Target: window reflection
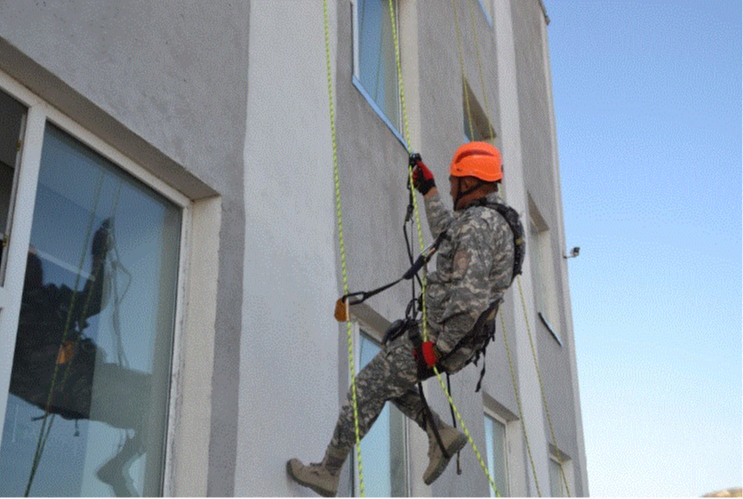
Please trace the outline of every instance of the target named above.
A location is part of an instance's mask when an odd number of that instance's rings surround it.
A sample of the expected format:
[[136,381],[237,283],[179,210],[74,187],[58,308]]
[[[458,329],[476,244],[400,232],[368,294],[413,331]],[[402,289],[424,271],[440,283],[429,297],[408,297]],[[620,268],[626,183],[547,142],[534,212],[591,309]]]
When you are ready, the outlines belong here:
[[[398,81],[392,27],[388,0],[357,0],[358,18],[359,68],[359,79],[364,88],[388,119],[395,127],[399,128],[400,121]],[[396,10],[396,0],[393,4]]]
[[508,465],[506,449],[506,428],[505,424],[494,418],[486,414],[485,419],[485,432],[487,459],[489,472],[497,488],[497,495],[491,484],[489,485],[490,497],[503,496],[509,496],[508,471]]
[[[391,403],[387,403],[385,407],[372,427],[361,442],[361,450],[363,458],[363,466],[365,494],[370,497],[398,497],[407,495],[406,478],[404,419],[402,413]],[[359,350],[359,370],[372,360],[381,349],[379,345],[363,333],[360,335]]]
[[49,126],[45,134],[32,230],[11,378],[10,393],[0,449],[0,496],[121,496],[160,495],[169,386],[180,232],[181,210],[60,130]]

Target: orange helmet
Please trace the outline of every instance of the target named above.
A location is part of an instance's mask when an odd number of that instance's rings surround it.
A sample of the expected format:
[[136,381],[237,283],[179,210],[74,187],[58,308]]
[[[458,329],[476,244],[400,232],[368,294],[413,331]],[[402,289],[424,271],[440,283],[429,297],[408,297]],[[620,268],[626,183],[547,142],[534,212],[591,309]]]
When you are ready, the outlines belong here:
[[450,175],[456,177],[464,177],[471,176],[486,182],[495,182],[503,179],[502,164],[502,158],[499,150],[490,144],[483,142],[469,142],[459,147],[456,151],[453,158],[450,169]]

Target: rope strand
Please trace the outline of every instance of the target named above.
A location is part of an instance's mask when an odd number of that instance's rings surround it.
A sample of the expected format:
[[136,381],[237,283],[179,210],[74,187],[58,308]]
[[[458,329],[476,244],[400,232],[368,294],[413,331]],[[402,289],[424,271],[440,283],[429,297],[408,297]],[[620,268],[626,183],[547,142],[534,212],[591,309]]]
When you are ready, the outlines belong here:
[[[438,369],[434,366],[434,371],[441,387],[448,400],[450,405],[461,425],[463,431],[475,453],[479,463],[492,488],[497,491],[494,481],[475,443],[470,434],[468,429],[451,396],[449,393]],[[405,128],[406,141],[410,152],[407,112],[405,105],[404,94],[404,87],[401,69],[399,51],[400,51],[399,42],[397,34],[396,23],[394,12],[393,0],[389,0],[389,9],[392,27],[395,57],[396,59],[400,97],[402,105],[403,121]],[[426,274],[424,269],[424,275],[421,292],[422,332],[423,342],[428,341],[426,295]],[[421,252],[424,246],[421,221],[417,203],[417,196],[413,196],[414,213]],[[410,167],[409,172],[408,179],[410,187],[413,188],[412,167]]]
[[[323,0],[324,37],[325,43],[326,67],[330,123],[333,159],[333,170],[338,239],[344,295],[349,293],[348,280],[342,217],[342,202],[341,198],[336,135],[335,113],[332,80],[332,73],[330,51],[328,9],[327,0]],[[364,497],[365,491],[360,440],[360,435],[354,355],[354,340],[351,322],[346,320],[349,367],[349,371],[351,378],[351,389],[354,420],[354,427],[356,443],[356,453],[358,468],[360,496]],[[348,299],[345,306],[349,308]]]

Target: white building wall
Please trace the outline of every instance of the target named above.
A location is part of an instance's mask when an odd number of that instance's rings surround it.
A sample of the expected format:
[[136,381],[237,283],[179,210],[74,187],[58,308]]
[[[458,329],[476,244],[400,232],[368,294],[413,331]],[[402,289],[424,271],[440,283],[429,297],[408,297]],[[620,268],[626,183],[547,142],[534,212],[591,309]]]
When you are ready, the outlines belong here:
[[[338,409],[338,325],[332,316],[337,293],[336,284],[334,186],[321,2],[251,1],[250,49],[245,157],[245,210],[246,214],[243,319],[240,344],[239,389],[240,402],[234,495],[241,496],[295,495],[301,491],[286,478],[285,463],[291,457],[319,462],[330,438]],[[335,27],[334,10],[330,9],[332,31]]]
[[[519,366],[518,381],[522,401],[524,424],[531,449],[532,457],[528,458],[528,449],[522,444],[523,469],[527,472],[514,477],[517,494],[528,496],[537,496],[537,481],[541,492],[549,483],[547,437],[544,430],[544,417],[540,395],[539,380],[532,360],[531,345],[527,334],[527,324],[536,324],[536,315],[531,307],[527,308],[527,316],[522,308],[518,285],[522,286],[525,303],[533,303],[530,262],[528,257],[524,260],[523,273],[513,285],[510,292],[513,298],[510,303],[513,308],[514,326],[517,332],[514,353]],[[496,33],[497,39],[501,114],[500,117],[504,163],[507,163],[508,180],[505,184],[507,201],[521,214],[526,231],[528,220],[527,203],[523,172],[524,168],[522,149],[518,88],[521,83],[517,77],[511,4],[510,0],[497,0],[495,4]],[[533,474],[529,471],[532,465],[535,469]]]

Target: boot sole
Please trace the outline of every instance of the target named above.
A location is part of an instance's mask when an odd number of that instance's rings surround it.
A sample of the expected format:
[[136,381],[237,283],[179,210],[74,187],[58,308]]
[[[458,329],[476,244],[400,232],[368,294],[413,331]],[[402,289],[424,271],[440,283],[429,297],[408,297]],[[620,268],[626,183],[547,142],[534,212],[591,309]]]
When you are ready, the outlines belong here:
[[333,491],[322,488],[312,483],[302,480],[296,476],[292,468],[291,460],[286,462],[286,466],[287,474],[297,483],[303,486],[307,487],[311,489],[318,494],[324,497],[335,497],[338,491]]
[[[440,477],[448,465],[452,457],[448,459],[443,459],[438,466],[427,479],[423,479],[426,485],[430,485]],[[456,440],[446,449],[448,454],[453,457],[458,452],[467,444],[467,438],[464,434],[460,434]]]

